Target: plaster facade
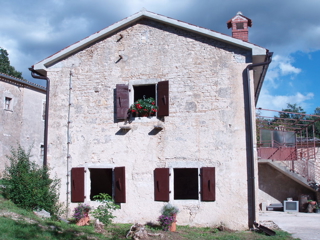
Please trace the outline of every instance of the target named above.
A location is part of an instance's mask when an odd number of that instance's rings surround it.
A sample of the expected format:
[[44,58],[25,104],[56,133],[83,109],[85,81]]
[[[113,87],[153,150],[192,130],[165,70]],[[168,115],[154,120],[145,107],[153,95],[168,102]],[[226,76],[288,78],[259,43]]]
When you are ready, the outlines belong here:
[[[44,123],[42,116],[43,114],[43,104],[45,101],[45,88],[27,81],[11,77],[4,74],[0,74],[0,91],[1,95],[0,100],[1,111],[0,120],[0,131],[1,135],[0,150],[0,177],[1,177],[6,164],[10,163],[5,155],[10,155],[11,147],[16,148],[19,143],[25,150],[27,150],[32,147],[31,152],[31,160],[42,166],[41,145],[43,145]],[[6,99],[10,99],[9,108],[6,104]]]
[[[126,202],[121,204],[121,209],[115,211],[115,222],[139,223],[156,222],[162,207],[167,202],[155,201],[154,172],[156,168],[169,168],[170,174],[169,182],[171,194],[168,201],[181,209],[177,217],[178,225],[209,226],[224,225],[232,229],[246,229],[248,225],[248,193],[246,137],[244,111],[244,91],[242,73],[248,64],[252,62],[252,51],[245,48],[240,47],[161,22],[143,18],[114,32],[46,67],[45,71],[51,82],[49,121],[48,164],[61,179],[61,189],[60,200],[71,210],[78,204],[71,202],[71,169],[79,167],[85,167],[84,187],[85,202],[93,206],[97,204],[90,200],[92,169],[112,169],[125,166]],[[137,117],[129,121],[116,119],[116,84],[125,84],[129,86],[129,91],[133,91],[132,86],[138,83],[155,83],[169,80],[169,115],[162,118],[152,117]],[[175,169],[194,169],[200,174],[202,167],[215,167],[216,197],[215,201],[201,201],[200,192],[196,200],[175,200]],[[163,125],[163,130],[154,129],[154,125]],[[127,126],[130,130],[122,130],[121,126]],[[199,179],[197,188],[199,193],[201,188]]]

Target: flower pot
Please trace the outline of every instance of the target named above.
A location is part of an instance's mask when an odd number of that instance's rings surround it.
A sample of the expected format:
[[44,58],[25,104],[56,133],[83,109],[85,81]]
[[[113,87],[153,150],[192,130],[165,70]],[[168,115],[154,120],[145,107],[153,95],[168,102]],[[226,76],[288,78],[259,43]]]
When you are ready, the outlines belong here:
[[89,225],[90,220],[89,216],[88,216],[81,218],[76,224],[76,225],[81,226]]
[[177,222],[176,218],[177,214],[176,213],[171,215],[173,217],[173,221],[169,227],[169,231],[174,232],[176,231],[176,222]]
[[174,221],[174,223],[173,221],[169,227],[169,231],[174,232],[176,231],[176,221]]
[[315,214],[316,213],[320,213],[320,209],[314,209]]

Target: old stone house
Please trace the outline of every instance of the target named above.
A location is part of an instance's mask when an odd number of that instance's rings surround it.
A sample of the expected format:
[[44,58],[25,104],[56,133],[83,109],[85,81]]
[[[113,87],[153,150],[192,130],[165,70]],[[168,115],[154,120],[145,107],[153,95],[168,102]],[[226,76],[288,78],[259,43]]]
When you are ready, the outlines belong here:
[[[82,201],[96,207],[93,196],[101,192],[109,193],[122,208],[116,211],[116,222],[143,223],[150,221],[156,222],[163,204],[169,202],[181,209],[177,218],[179,225],[210,226],[224,224],[231,229],[246,229],[256,218],[255,193],[257,189],[256,177],[257,173],[255,148],[254,144],[255,126],[251,115],[272,56],[266,49],[239,39],[150,12],[142,10],[56,53],[32,66],[31,72],[51,80],[49,112],[48,164],[61,179],[61,201],[71,210]],[[128,116],[128,109],[136,100],[153,97],[158,108],[155,116]],[[239,13],[235,18],[243,18],[242,24],[231,19],[227,24],[237,31],[248,33],[248,20]]]
[[31,146],[31,160],[36,162],[38,165],[42,165],[44,150],[44,128],[45,110],[46,88],[28,81],[9,76],[0,72],[0,104],[2,108],[0,116],[0,131],[1,135],[0,148],[0,179],[8,161],[6,155],[10,155],[11,147],[16,148],[19,143],[27,151]]

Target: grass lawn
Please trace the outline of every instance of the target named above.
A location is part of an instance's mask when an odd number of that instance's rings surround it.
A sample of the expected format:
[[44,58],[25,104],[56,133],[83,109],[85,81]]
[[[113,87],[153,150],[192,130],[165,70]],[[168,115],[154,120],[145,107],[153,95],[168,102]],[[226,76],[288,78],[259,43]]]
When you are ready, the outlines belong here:
[[[77,240],[78,239],[110,239],[108,240],[124,239],[132,224],[113,224],[106,227],[103,234],[95,232],[93,225],[89,226],[80,227],[74,224],[68,224],[64,222],[48,220],[44,220],[38,217],[31,212],[18,208],[11,201],[5,200],[0,194],[0,239],[11,240],[25,239],[40,240],[54,240],[59,239],[64,240],[73,239]],[[242,240],[255,240],[253,239],[277,240],[294,239],[287,233],[283,231],[275,231],[277,232],[276,236],[271,237],[261,233],[246,231],[237,232],[225,231],[220,231],[215,228],[198,228],[186,226],[177,226],[177,232],[165,232],[160,230],[159,227],[152,227],[146,226],[147,231],[150,233],[162,233],[162,238],[159,236],[149,237],[150,240],[155,239],[189,240],[201,239]]]

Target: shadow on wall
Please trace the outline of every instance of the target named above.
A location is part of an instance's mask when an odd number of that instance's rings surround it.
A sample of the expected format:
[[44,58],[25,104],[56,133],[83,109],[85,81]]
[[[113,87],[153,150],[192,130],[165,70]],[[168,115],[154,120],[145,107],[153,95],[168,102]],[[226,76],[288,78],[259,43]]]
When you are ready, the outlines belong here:
[[259,189],[265,193],[270,196],[270,199],[264,199],[265,202],[269,201],[276,199],[281,203],[288,198],[293,198],[293,200],[300,200],[300,195],[308,195],[315,199],[315,193],[311,190],[298,183],[272,167],[267,164],[259,164],[258,170],[259,172]]

